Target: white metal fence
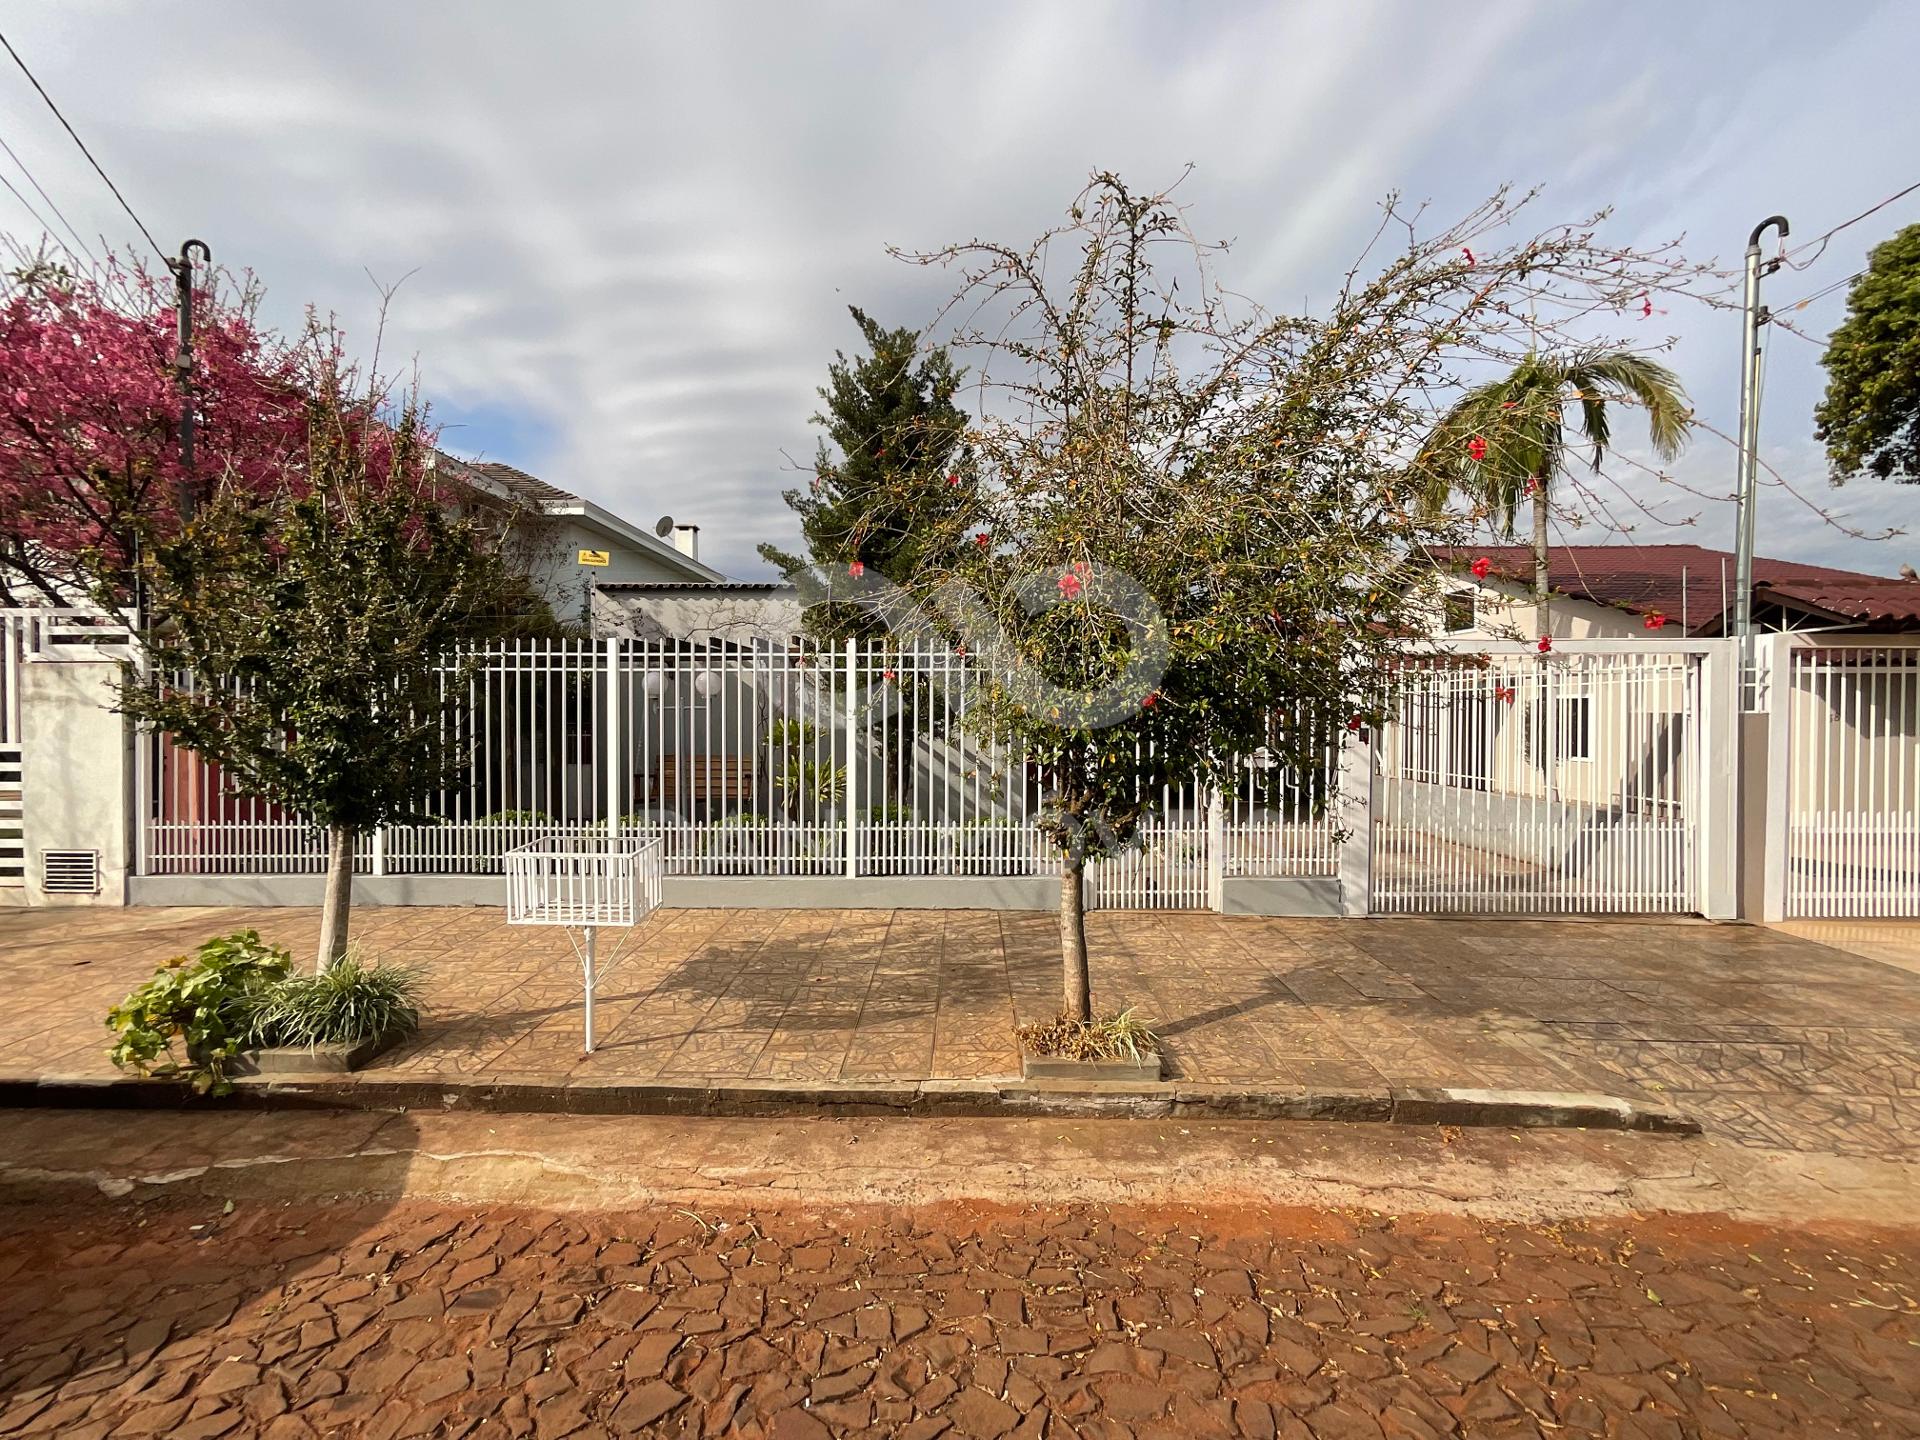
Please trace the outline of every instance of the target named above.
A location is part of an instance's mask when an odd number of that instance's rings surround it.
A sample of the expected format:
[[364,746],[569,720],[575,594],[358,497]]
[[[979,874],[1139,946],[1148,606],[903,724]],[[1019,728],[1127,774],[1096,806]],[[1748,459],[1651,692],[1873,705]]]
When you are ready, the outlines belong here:
[[1701,688],[1699,645],[1565,647],[1544,655],[1527,646],[1479,646],[1472,652],[1417,662],[1399,716],[1377,736],[1372,821],[1371,908],[1383,912],[1511,912],[1677,913],[1699,908],[1696,874]]
[[1887,917],[1920,915],[1920,643],[1821,639],[1791,648],[1785,695],[1776,698],[1772,714],[1786,726],[1786,909],[1796,917]]
[[[463,757],[459,779],[430,802],[437,824],[389,827],[361,846],[356,868],[374,874],[501,874],[506,852],[539,836],[612,832],[660,840],[666,874],[710,876],[1031,876],[1057,873],[1057,860],[1030,821],[1040,801],[1038,773],[1007,747],[984,741],[968,727],[965,660],[943,651],[725,649],[616,638],[609,641],[520,641],[449,660],[442,684],[455,692],[447,743]],[[1134,849],[1091,867],[1092,905],[1195,908],[1208,904],[1210,875],[1333,875],[1336,862],[1331,806],[1336,742],[1321,730],[1326,765],[1296,774],[1264,751],[1249,759],[1216,824],[1198,785],[1169,790]],[[148,875],[317,874],[325,868],[324,837],[301,819],[248,794],[214,766],[157,734],[140,739],[138,866]]]

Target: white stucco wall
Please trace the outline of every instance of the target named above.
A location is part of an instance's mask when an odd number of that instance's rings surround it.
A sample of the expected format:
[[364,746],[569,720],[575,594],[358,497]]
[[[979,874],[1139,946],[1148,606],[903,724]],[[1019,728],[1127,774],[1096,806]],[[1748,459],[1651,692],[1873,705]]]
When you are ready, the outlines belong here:
[[[29,662],[21,667],[23,737],[22,790],[27,869],[25,890],[0,891],[0,895],[22,896],[28,905],[124,904],[128,871],[131,757],[124,718],[111,708],[118,669],[112,662],[64,660]],[[100,894],[92,896],[48,895],[41,889],[43,852],[50,849],[99,851]]]
[[[1431,624],[1436,635],[1475,639],[1536,639],[1542,632],[1538,612],[1524,587],[1493,579],[1477,583],[1469,577],[1449,577],[1442,581],[1433,604]],[[1627,638],[1646,634],[1642,615],[1580,599],[1557,595],[1549,605],[1550,633],[1557,639]],[[1475,624],[1470,630],[1445,629],[1443,596],[1472,593],[1475,600]],[[1667,635],[1678,634],[1677,624]]]
[[[535,584],[561,621],[588,622],[593,586],[605,583],[650,583],[684,581],[691,577],[663,557],[619,544],[600,529],[572,516],[551,517],[553,539],[548,558],[531,572]],[[579,550],[607,550],[610,563],[602,568],[579,565]]]

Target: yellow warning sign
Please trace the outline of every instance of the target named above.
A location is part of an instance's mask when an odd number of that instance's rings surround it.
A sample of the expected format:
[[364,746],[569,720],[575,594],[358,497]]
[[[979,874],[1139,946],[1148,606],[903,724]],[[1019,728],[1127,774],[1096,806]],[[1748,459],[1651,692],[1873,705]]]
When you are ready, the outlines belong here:
[[578,553],[578,564],[582,566],[605,567],[610,564],[610,552],[603,550],[581,549]]

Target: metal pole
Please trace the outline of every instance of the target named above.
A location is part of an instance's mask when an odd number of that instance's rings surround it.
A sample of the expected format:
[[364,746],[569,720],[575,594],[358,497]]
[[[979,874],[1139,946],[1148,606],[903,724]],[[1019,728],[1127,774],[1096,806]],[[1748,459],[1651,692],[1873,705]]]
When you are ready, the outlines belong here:
[[594,1048],[594,1031],[593,1027],[595,988],[595,926],[586,926],[583,930],[584,1008],[584,1053],[591,1054]]
[[1757,502],[1757,453],[1759,429],[1760,327],[1770,318],[1759,300],[1761,278],[1779,268],[1779,259],[1762,263],[1759,241],[1764,232],[1776,226],[1783,241],[1789,233],[1787,218],[1774,214],[1753,228],[1745,254],[1739,441],[1739,469],[1737,484],[1736,564],[1733,627],[1740,643],[1741,679],[1743,690],[1752,665],[1752,598]]
[[178,260],[168,262],[176,278],[177,351],[175,362],[176,377],[181,391],[180,456],[185,479],[182,486],[181,507],[183,518],[190,517],[197,499],[193,478],[195,422],[192,386],[193,302],[193,273],[194,251],[198,251],[202,263],[211,263],[211,249],[201,240],[190,239],[182,243]]

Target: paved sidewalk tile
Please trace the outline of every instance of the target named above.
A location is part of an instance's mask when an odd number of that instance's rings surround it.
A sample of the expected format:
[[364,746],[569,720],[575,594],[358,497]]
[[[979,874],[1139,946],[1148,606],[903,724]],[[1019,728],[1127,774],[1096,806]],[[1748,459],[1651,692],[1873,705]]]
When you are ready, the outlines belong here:
[[[1600,1092],[1685,1109],[1720,1134],[1759,1146],[1912,1157],[1920,1154],[1920,973],[1775,929],[1665,921],[1264,919],[1191,912],[1101,911],[1088,917],[1097,1007],[1137,1006],[1163,1037],[1171,1077],[1195,1082],[1372,1089],[1421,1087]],[[825,1083],[995,1079],[1018,1073],[1013,1026],[1051,1013],[1058,987],[1057,935],[1051,915],[1024,912],[680,910],[659,912],[635,932],[600,986],[595,1054],[580,1054],[579,968],[561,932],[507,927],[495,909],[366,909],[355,914],[356,936],[378,955],[421,968],[428,992],[421,1035],[378,1061],[375,1073],[712,1083],[747,1080]],[[318,936],[311,909],[0,910],[0,973],[11,1001],[0,1016],[0,1071],[15,1076],[107,1076],[105,1010],[165,960],[210,935],[251,926],[306,958]],[[1876,948],[1914,947],[1913,928],[1876,931]]]

